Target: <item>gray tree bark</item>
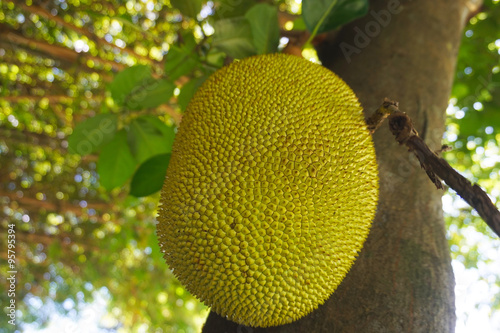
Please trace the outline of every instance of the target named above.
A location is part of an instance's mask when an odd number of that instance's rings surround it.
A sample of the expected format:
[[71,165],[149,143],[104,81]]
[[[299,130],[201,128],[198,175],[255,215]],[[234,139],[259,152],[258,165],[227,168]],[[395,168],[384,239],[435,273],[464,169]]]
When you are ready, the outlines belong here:
[[[343,282],[326,303],[307,316],[291,324],[264,329],[244,327],[210,312],[203,333],[240,332],[424,332],[455,332],[454,281],[449,251],[446,239],[441,204],[442,192],[437,190],[405,148],[397,145],[385,123],[374,135],[380,178],[380,198],[377,215],[366,243],[359,257]],[[340,32],[332,34],[316,48],[323,64],[341,76],[357,94],[367,115],[376,110],[386,96],[400,102],[400,110],[409,114],[421,136],[432,149],[439,149],[444,128],[445,114],[454,74],[457,54],[464,26],[470,13],[470,7],[466,0],[372,0],[370,14],[342,28]]]

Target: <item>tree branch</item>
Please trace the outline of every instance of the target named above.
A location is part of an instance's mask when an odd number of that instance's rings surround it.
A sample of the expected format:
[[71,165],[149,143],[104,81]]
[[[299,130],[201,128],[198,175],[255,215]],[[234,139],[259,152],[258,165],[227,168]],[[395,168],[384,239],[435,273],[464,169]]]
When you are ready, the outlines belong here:
[[0,24],[0,37],[6,41],[18,46],[24,47],[30,50],[37,50],[52,58],[72,63],[79,63],[87,67],[86,62],[81,60],[83,59],[88,60],[89,59],[104,66],[106,65],[110,66],[113,71],[120,71],[128,67],[127,65],[95,56],[87,53],[79,53],[66,47],[50,44],[48,42],[24,37],[20,30],[11,29],[8,25]]
[[442,180],[459,194],[471,207],[475,209],[492,230],[500,237],[500,213],[488,196],[477,184],[473,184],[461,175],[442,158],[432,151],[422,139],[414,127],[411,118],[405,113],[400,111],[396,102],[385,99],[382,105],[366,121],[371,134],[380,126],[384,119],[388,117],[389,125],[390,130],[395,137],[399,144],[407,146],[410,152],[413,152],[419,161],[421,166],[438,189],[444,189]]
[[128,47],[120,47],[97,36],[93,33],[87,29],[78,27],[71,22],[65,21],[62,17],[55,15],[51,14],[47,9],[31,4],[32,5],[21,4],[22,9],[30,13],[38,15],[49,21],[55,22],[61,26],[74,31],[82,35],[84,35],[97,44],[103,45],[107,45],[113,49],[117,49],[122,50],[132,55],[136,58],[146,62],[150,64],[158,64],[160,63],[148,57],[138,54],[132,49]]
[[34,208],[38,210],[44,210],[57,213],[62,215],[69,211],[77,216],[85,215],[89,209],[94,209],[98,212],[113,212],[117,210],[113,204],[108,202],[90,201],[86,201],[87,205],[83,209],[79,204],[79,200],[58,200],[54,198],[46,200],[40,200],[33,197],[25,196],[19,196],[15,193],[9,192],[5,192],[4,189],[0,188],[0,197],[5,197],[12,201],[18,202],[23,208]]

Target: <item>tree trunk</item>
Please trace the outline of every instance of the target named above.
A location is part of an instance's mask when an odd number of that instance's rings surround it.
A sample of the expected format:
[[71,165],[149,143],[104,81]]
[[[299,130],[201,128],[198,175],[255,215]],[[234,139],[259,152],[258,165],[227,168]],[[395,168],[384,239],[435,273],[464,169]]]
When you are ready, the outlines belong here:
[[[364,248],[348,275],[327,302],[309,315],[291,324],[267,329],[245,327],[229,321],[211,312],[203,330],[204,333],[241,332],[453,332],[455,327],[454,281],[441,208],[441,191],[437,190],[405,148],[398,145],[384,123],[374,136],[380,175],[380,199],[376,218]],[[370,14],[345,27],[318,46],[318,53],[324,65],[340,75],[354,90],[368,114],[376,110],[386,96],[399,101],[401,110],[407,112],[413,120],[418,131],[432,149],[439,149],[444,128],[445,114],[454,74],[457,53],[464,25],[469,13],[465,0],[372,0]]]

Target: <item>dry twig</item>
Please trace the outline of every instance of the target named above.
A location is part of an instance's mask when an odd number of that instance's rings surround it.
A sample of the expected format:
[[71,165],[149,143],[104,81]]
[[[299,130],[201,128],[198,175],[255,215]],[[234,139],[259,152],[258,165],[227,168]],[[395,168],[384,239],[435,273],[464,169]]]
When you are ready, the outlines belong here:
[[[396,102],[385,99],[382,105],[375,111],[373,115],[366,120],[370,132],[374,133],[384,120],[388,118],[390,130],[400,144],[407,146],[410,152],[413,152],[419,161],[421,166],[438,189],[445,189],[441,181],[443,181],[451,188],[455,190],[471,207],[475,209],[478,213],[494,232],[500,237],[500,213],[488,196],[477,184],[471,184],[471,182],[461,175],[436,153],[431,150],[418,134],[414,127],[410,117],[405,113],[400,111]],[[447,147],[442,147],[441,151],[447,149]]]

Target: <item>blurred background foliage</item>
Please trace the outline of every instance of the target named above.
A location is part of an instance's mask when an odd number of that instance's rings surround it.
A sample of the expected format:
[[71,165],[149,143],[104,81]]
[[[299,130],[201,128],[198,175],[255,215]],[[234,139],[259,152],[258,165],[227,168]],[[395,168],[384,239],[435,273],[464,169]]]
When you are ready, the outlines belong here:
[[[198,0],[123,0],[103,1],[80,0],[0,1],[0,175],[1,229],[4,234],[8,224],[15,224],[16,236],[18,322],[21,328],[42,328],[49,325],[54,309],[69,317],[82,316],[82,307],[104,298],[107,306],[96,322],[106,331],[171,332],[196,332],[209,311],[185,291],[165,265],[156,241],[155,218],[160,186],[166,170],[176,127],[189,100],[206,77],[235,58],[289,49],[294,54],[294,43],[304,43],[304,28],[319,33],[367,13],[367,0],[357,0],[354,12],[344,12],[340,24],[334,17],[324,25],[317,23],[324,9],[306,9],[302,20],[300,1],[288,0],[251,1],[233,0],[206,1]],[[459,55],[455,82],[447,113],[447,129],[443,141],[454,148],[444,156],[454,167],[487,190],[496,203],[500,197],[500,17],[499,0],[486,0],[478,14],[470,19]],[[484,303],[490,314],[500,309],[500,272],[488,268],[499,265],[500,242],[475,213],[452,193],[448,192],[443,199],[450,245],[455,264],[475,273],[487,285]],[[2,251],[0,280],[5,287],[7,251]],[[315,58],[311,43],[301,53],[307,58]],[[0,316],[0,332],[6,325],[7,317]],[[7,292],[1,291],[2,305],[8,302]],[[2,235],[0,242],[4,248],[7,237]]]

